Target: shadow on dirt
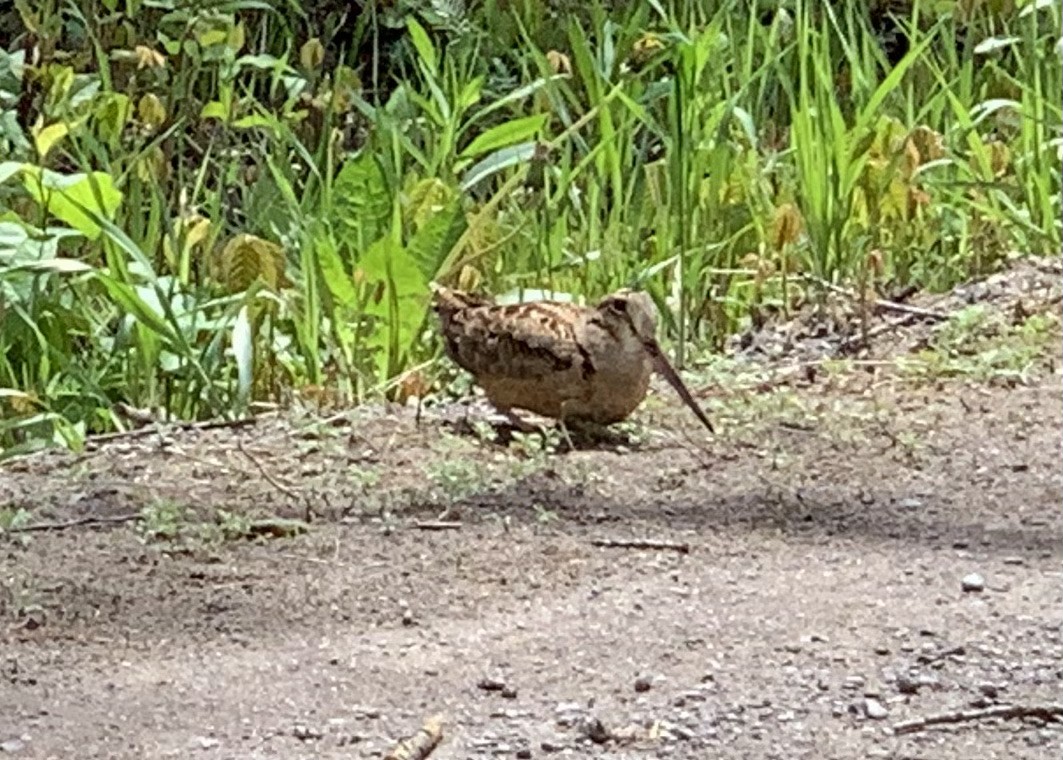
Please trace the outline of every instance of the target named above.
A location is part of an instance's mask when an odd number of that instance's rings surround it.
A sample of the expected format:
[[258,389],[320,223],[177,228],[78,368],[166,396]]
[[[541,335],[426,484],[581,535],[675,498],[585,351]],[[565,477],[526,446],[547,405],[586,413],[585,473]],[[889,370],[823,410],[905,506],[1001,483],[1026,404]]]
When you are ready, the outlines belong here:
[[996,505],[971,499],[970,493],[922,498],[901,497],[889,486],[874,490],[845,483],[824,483],[813,489],[798,488],[784,493],[779,487],[759,484],[715,496],[709,484],[687,484],[682,491],[629,500],[586,493],[582,486],[565,484],[548,477],[534,477],[472,505],[524,520],[533,512],[531,506],[555,511],[558,517],[581,524],[629,524],[639,531],[693,531],[699,534],[727,532],[777,532],[800,541],[832,536],[860,542],[896,542],[948,549],[977,548],[1004,556],[1013,555],[1039,556],[1049,553],[1063,557],[1057,532],[1045,516],[1055,515],[1057,503],[1026,504],[1003,516]]

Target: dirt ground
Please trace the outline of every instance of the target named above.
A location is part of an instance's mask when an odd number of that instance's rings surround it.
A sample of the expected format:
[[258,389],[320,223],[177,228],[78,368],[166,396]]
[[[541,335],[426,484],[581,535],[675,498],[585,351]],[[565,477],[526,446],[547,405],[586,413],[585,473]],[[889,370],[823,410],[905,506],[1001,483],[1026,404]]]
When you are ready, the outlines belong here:
[[[691,377],[719,429],[712,438],[659,386],[627,429],[627,442],[589,445],[572,452],[544,450],[537,435],[505,445],[461,431],[462,408],[366,407],[332,419],[292,413],[236,428],[173,430],[94,442],[84,452],[39,454],[0,465],[0,507],[27,509],[29,531],[0,535],[0,750],[19,758],[378,758],[436,713],[444,719],[444,739],[431,758],[547,757],[682,758],[1058,758],[1063,727],[1049,716],[956,722],[907,733],[892,730],[901,721],[997,705],[1048,706],[1062,702],[1063,646],[1060,636],[1061,511],[1059,322],[1055,317],[1036,361],[983,359],[1029,338],[992,328],[962,372],[936,354],[912,355],[930,327],[904,326],[914,364],[901,366],[876,354],[842,365],[807,362],[791,339],[785,356],[747,357]],[[597,545],[635,538],[686,546],[648,549]],[[306,533],[269,538],[256,533],[287,528],[309,518]],[[1015,298],[992,308],[1014,324]]]

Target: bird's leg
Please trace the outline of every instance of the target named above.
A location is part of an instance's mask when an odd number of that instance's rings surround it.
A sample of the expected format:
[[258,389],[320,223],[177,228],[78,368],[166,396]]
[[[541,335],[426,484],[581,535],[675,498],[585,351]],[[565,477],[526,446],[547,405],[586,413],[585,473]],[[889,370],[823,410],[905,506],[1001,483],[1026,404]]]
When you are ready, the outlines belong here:
[[566,399],[560,403],[560,413],[557,421],[559,429],[569,451],[574,451],[575,447],[569,432],[568,423],[574,422],[571,416],[572,405],[572,399]]

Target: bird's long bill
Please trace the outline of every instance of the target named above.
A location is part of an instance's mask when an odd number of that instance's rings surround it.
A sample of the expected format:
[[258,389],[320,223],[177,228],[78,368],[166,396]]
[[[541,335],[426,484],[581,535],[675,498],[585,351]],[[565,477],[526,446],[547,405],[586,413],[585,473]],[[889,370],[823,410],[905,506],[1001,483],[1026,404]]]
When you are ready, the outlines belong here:
[[705,426],[710,432],[714,432],[713,426],[665,355],[656,341],[647,341],[644,345],[652,360],[655,369],[668,381],[684,402]]

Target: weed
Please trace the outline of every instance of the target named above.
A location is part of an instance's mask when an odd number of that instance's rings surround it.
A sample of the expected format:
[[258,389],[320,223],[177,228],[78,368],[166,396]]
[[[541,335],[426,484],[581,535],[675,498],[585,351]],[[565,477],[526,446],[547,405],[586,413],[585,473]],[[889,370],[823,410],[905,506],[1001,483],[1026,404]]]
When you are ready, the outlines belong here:
[[143,507],[140,512],[140,519],[137,526],[140,533],[144,540],[148,542],[161,541],[174,541],[187,533],[194,522],[194,513],[191,509],[170,501],[159,501]]
[[446,502],[451,503],[464,499],[482,489],[487,481],[487,477],[480,465],[470,459],[449,457],[430,464],[428,476]]
[[19,530],[30,523],[31,515],[29,511],[21,507],[6,506],[0,509],[0,539],[6,539],[24,546],[31,541],[29,534]]

